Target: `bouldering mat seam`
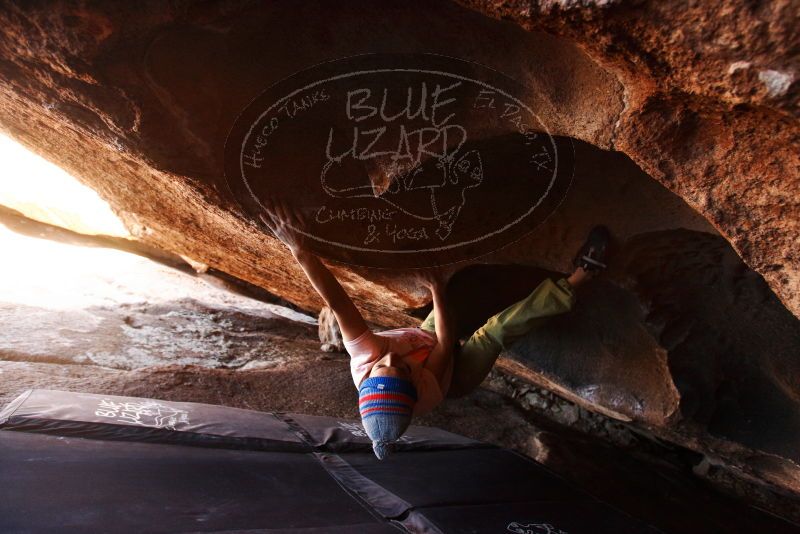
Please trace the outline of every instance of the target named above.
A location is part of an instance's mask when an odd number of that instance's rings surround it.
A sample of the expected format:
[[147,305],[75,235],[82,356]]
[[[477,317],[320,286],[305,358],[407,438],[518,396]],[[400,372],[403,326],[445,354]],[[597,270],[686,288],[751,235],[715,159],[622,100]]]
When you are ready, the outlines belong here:
[[313,455],[335,482],[349,495],[376,516],[395,525],[402,525],[403,529],[410,532],[409,526],[413,525],[413,532],[436,534],[441,534],[441,531],[419,512],[414,511],[412,505],[377,483],[361,474],[341,457],[335,453],[319,451],[320,447],[315,446],[313,437],[302,425],[288,414],[278,412],[273,414],[287,425],[290,429],[308,445],[316,450]]
[[282,412],[274,412],[272,415],[287,426],[303,443],[315,451],[321,450],[321,447],[315,446],[315,441],[311,434],[294,419],[289,414]]
[[322,466],[337,483],[349,494],[370,508],[382,518],[391,522],[402,525],[406,531],[422,534],[442,534],[441,530],[432,523],[422,514],[414,509],[411,504],[360,473],[348,463],[338,455],[329,453],[313,453]]
[[16,411],[30,396],[34,391],[33,389],[29,389],[18,396],[7,405],[4,409],[0,410],[0,424],[3,424],[11,418]]

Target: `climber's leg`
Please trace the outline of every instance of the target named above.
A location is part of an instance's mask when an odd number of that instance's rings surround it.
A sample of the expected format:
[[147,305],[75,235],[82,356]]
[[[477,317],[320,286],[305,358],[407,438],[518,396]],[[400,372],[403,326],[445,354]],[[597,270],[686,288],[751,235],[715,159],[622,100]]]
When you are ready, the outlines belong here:
[[430,332],[435,334],[435,316],[433,308],[426,318],[421,324],[419,328]]
[[468,393],[477,387],[489,373],[500,352],[530,331],[541,326],[550,317],[567,312],[572,308],[575,298],[572,287],[564,278],[556,282],[546,279],[526,298],[514,304],[492,317],[464,343],[456,357],[449,396],[460,396]]
[[590,277],[592,273],[606,268],[607,252],[611,234],[605,226],[596,226],[590,232],[586,240],[574,259],[575,271],[567,278],[554,282],[548,279],[544,281],[526,298],[514,304],[491,318],[463,344],[455,358],[453,377],[448,395],[453,397],[467,394],[479,385],[488,374],[501,351],[507,348],[526,333],[541,326],[550,317],[564,313],[571,309],[575,301],[574,289]]

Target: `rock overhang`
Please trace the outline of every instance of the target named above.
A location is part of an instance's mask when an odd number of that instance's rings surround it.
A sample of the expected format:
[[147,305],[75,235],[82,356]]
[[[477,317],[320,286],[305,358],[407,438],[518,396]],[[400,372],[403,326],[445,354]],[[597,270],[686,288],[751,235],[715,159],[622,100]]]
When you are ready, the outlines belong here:
[[[563,12],[523,9],[509,16],[532,32],[450,3],[376,7],[366,3],[297,6],[287,2],[268,5],[222,3],[209,8],[189,3],[140,10],[126,5],[87,8],[54,3],[45,10],[12,3],[2,9],[0,119],[5,129],[100,192],[142,241],[195,259],[272,291],[311,311],[321,306],[286,251],[234,202],[222,183],[225,139],[237,115],[263,89],[300,69],[328,60],[368,52],[427,52],[467,59],[501,71],[530,89],[529,99],[553,135],[575,140],[575,179],[562,206],[534,232],[478,262],[494,264],[519,263],[562,272],[568,270],[572,252],[594,220],[605,219],[626,244],[621,258],[637,257],[619,268],[611,292],[622,291],[620,302],[635,298],[629,314],[648,350],[635,354],[630,345],[616,352],[653,363],[655,388],[634,393],[643,377],[624,373],[614,376],[614,359],[593,374],[581,375],[530,354],[516,359],[544,380],[601,411],[657,426],[670,426],[684,417],[749,447],[791,457],[794,438],[781,434],[745,427],[732,414],[743,406],[751,419],[770,420],[771,407],[796,417],[797,384],[790,380],[798,320],[780,312],[776,351],[769,357],[756,350],[707,352],[708,339],[693,340],[699,313],[710,313],[700,298],[670,293],[683,275],[703,278],[721,257],[728,271],[709,277],[708,297],[738,308],[738,321],[747,322],[746,303],[781,310],[773,292],[795,317],[800,307],[798,288],[798,126],[788,104],[797,92],[791,85],[778,97],[726,89],[726,79],[706,87],[692,78],[706,60],[717,66],[723,55],[681,63],[692,40],[671,44],[630,17],[638,9],[649,16],[661,8],[590,7]],[[414,325],[411,311],[425,304],[429,297],[405,272],[336,265],[334,270],[371,320],[384,325]],[[695,254],[698,241],[717,254],[696,264],[660,266],[654,254]],[[756,403],[746,396],[748,365],[762,369],[755,388],[786,393]],[[689,359],[700,350],[714,357],[695,369]],[[466,3],[492,16],[500,12],[492,3]],[[557,344],[551,352],[568,361],[568,344]],[[739,340],[730,332],[721,332],[720,346]],[[744,263],[721,243],[720,235],[730,242]],[[747,267],[764,276],[771,293]]]

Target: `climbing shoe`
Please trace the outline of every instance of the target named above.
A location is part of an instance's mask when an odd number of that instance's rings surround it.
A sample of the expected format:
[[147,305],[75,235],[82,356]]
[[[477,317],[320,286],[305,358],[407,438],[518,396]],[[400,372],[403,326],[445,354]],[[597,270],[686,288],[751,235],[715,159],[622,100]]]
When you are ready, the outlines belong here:
[[586,272],[594,272],[602,270],[607,267],[607,260],[608,248],[611,238],[610,232],[606,226],[600,225],[593,227],[584,243],[573,261],[574,266],[583,268]]

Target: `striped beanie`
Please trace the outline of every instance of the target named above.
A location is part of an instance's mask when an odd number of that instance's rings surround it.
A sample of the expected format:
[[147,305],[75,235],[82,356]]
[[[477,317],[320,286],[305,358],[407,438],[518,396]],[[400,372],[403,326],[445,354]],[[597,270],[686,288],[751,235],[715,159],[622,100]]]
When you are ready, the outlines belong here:
[[388,444],[400,438],[410,423],[413,409],[417,399],[416,389],[411,381],[393,377],[372,377],[364,380],[359,388],[359,408],[364,428],[367,434],[373,443],[373,449],[377,457],[382,460],[388,456]]

